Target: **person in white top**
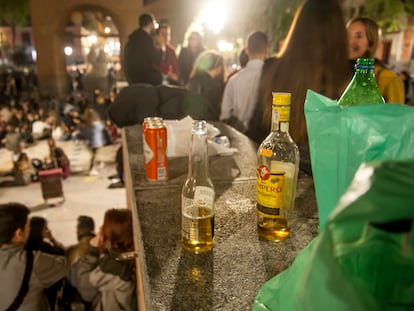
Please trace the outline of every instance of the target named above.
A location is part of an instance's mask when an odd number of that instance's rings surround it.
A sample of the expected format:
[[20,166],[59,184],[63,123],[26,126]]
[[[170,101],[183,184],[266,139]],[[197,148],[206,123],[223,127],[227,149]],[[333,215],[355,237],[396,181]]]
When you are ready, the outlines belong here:
[[224,92],[221,109],[221,113],[219,119],[231,125],[243,133],[247,131],[250,119],[252,118],[257,99],[259,83],[263,63],[268,51],[268,39],[266,34],[260,31],[256,31],[249,35],[246,50],[249,60],[246,66],[231,78],[226,85]]

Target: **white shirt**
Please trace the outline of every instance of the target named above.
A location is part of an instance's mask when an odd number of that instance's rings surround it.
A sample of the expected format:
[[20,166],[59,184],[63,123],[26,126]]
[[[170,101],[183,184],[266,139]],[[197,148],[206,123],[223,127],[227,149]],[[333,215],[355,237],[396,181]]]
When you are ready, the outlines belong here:
[[223,96],[220,118],[220,120],[228,120],[233,117],[238,119],[244,128],[240,129],[243,133],[247,131],[250,120],[252,118],[257,99],[259,83],[263,64],[263,60],[256,60],[251,60],[247,63],[246,67],[230,78],[226,85]]

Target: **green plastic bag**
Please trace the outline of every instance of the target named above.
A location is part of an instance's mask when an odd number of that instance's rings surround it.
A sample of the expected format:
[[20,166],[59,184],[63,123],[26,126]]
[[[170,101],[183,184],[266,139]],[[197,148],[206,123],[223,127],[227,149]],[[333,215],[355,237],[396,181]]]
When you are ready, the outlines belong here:
[[[361,165],[351,185],[334,210],[327,224],[320,233],[298,256],[290,267],[263,285],[255,299],[253,307],[253,311],[306,311],[341,311],[350,310],[401,311],[414,310],[414,235],[411,228],[414,215],[414,161],[388,161]],[[394,233],[389,231],[389,223],[393,224]],[[385,223],[388,227],[388,231],[382,229]]]
[[382,104],[347,107],[339,107],[337,102],[312,91],[308,90],[304,108],[308,131],[310,152],[318,209],[320,227],[323,227],[342,194],[344,193],[361,163],[377,160],[414,159],[414,108],[406,105]]

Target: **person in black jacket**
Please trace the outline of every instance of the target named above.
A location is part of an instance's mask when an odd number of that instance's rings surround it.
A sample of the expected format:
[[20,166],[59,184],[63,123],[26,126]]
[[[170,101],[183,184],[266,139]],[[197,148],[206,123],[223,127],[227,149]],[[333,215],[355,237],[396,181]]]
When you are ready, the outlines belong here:
[[156,50],[153,39],[151,35],[154,30],[154,17],[150,14],[142,14],[139,18],[139,28],[130,35],[124,50],[123,61],[122,65],[125,76],[129,84],[143,83],[155,85],[158,85],[162,83],[162,76],[160,71],[155,68],[158,68],[161,60],[160,55]]

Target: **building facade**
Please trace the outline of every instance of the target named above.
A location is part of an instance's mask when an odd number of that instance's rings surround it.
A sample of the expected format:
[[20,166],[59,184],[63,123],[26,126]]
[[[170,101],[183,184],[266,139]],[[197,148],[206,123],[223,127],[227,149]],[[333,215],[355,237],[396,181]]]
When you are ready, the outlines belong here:
[[30,0],[30,8],[33,40],[36,47],[36,63],[40,89],[45,92],[57,94],[64,94],[67,86],[67,74],[65,48],[65,30],[68,23],[73,17],[73,12],[85,10],[99,10],[110,16],[116,26],[122,51],[122,47],[126,42],[129,34],[138,27],[138,16],[143,13],[153,13],[158,20],[164,20],[169,22],[174,30],[172,40],[180,42],[196,8],[191,0],[67,0]]

